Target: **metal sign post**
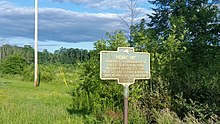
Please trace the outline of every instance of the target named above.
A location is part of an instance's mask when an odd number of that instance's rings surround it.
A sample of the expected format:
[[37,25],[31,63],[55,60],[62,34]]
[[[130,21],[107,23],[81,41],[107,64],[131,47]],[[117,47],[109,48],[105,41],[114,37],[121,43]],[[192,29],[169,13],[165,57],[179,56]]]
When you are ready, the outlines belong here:
[[128,124],[128,103],[129,89],[129,85],[133,84],[134,83],[136,79],[149,79],[150,77],[150,54],[145,52],[134,52],[134,48],[130,47],[118,47],[117,51],[101,51],[100,54],[100,78],[104,80],[117,80],[120,85],[121,83],[124,87],[124,116],[123,114],[124,120],[124,124]]
[[123,116],[124,124],[128,124],[128,104],[129,90],[129,85],[124,85],[124,115]]

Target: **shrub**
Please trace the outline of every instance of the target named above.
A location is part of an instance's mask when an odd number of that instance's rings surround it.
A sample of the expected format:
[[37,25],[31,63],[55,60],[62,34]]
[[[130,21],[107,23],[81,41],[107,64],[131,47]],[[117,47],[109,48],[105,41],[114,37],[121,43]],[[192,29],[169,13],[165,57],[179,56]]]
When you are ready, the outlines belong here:
[[9,58],[4,59],[0,65],[0,69],[3,75],[4,74],[10,74],[12,75],[17,74],[22,75],[23,73],[24,68],[28,65],[27,64],[26,60],[22,57],[18,55],[13,55],[11,56],[7,57]]

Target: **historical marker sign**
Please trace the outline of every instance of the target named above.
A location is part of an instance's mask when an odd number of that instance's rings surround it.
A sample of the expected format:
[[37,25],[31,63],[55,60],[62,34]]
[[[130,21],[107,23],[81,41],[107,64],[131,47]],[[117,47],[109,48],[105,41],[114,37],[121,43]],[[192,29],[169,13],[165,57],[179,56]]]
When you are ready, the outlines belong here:
[[134,48],[130,47],[118,47],[118,50],[116,51],[101,51],[100,56],[100,78],[104,80],[118,80],[118,83],[121,84],[125,85],[126,84],[133,84],[135,81],[135,79],[149,79],[150,77],[150,54],[145,52],[134,52]]
[[134,52],[134,48],[130,47],[118,47],[117,51],[101,51],[100,54],[100,78],[104,80],[118,80],[118,83],[124,85],[124,114],[123,116],[124,120],[124,124],[128,124],[128,100],[129,92],[128,94],[129,86],[129,85],[134,83],[136,79],[149,79],[150,77],[150,54],[145,52]]

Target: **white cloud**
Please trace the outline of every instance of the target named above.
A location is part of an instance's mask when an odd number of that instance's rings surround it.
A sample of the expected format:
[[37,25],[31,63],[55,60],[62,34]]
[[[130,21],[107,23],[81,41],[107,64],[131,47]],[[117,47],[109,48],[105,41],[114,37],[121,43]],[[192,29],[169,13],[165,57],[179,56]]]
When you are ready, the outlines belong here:
[[[96,9],[97,10],[106,11],[110,11],[118,14],[118,19],[120,15],[120,17],[122,17],[127,24],[130,24],[131,16],[131,10],[129,10],[129,7],[133,6],[135,10],[135,12],[134,23],[138,23],[140,20],[144,18],[145,19],[148,21],[149,21],[149,17],[148,19],[146,15],[148,13],[152,13],[152,11],[149,7],[150,5],[147,0],[51,0],[54,2],[61,2],[59,3],[65,2],[69,2],[75,4],[79,4],[84,5],[90,8]],[[126,27],[123,21],[121,19],[122,24]],[[132,5],[131,3],[132,1]]]
[[[118,15],[122,17],[127,21],[129,21],[129,12],[119,13],[88,13],[84,12],[84,13],[67,10],[55,8],[39,8],[39,40],[45,42],[54,41],[70,43],[85,42],[93,42],[104,37],[105,37],[106,32],[112,32],[116,30],[122,30],[127,31],[128,29]],[[0,1],[0,38],[4,38],[11,39],[15,38],[20,37],[28,39],[34,39],[34,7],[25,7],[13,5],[12,3],[5,1]],[[114,7],[120,7],[123,1],[128,1],[126,0],[114,0],[116,1],[110,0],[52,0],[59,2],[73,2],[77,4],[86,4],[91,7],[99,7],[103,5]],[[146,19],[145,13],[150,12],[145,8],[140,7],[136,8],[142,13],[135,20],[136,23],[141,19],[145,17]]]
[[[65,2],[69,2],[75,4],[82,4],[87,6],[88,7],[98,9],[112,9],[121,10],[126,9],[127,5],[128,3],[129,5],[130,0],[52,0],[52,2],[61,2],[59,3]],[[148,2],[145,0],[133,0],[133,2],[135,2],[137,4],[145,4]]]
[[[110,13],[83,13],[70,11],[62,9],[52,8],[39,8],[39,40],[44,41],[52,40],[54,41],[73,42],[94,41],[104,37],[106,32],[112,32],[118,29],[126,30],[121,21],[116,14]],[[6,38],[17,37],[34,38],[34,8],[24,7],[19,7],[11,4],[0,2],[0,26],[1,28],[0,33],[0,37]]]

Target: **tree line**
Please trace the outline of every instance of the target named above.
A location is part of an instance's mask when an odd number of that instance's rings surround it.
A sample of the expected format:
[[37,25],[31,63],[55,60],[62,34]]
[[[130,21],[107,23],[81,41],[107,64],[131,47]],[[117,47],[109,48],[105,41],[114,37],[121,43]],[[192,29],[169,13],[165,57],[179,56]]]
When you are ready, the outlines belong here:
[[[55,50],[54,54],[50,52],[46,49],[44,49],[41,53],[40,51],[38,52],[39,58],[39,63],[42,64],[56,63],[65,64],[75,64],[77,61],[82,62],[88,60],[90,57],[90,52],[87,50],[80,49],[76,48],[69,48],[69,49],[61,47],[59,50]],[[15,46],[11,46],[7,44],[6,45],[0,46],[0,61],[12,55],[18,55],[22,57],[30,64],[34,63],[34,50],[30,45],[26,45],[22,47]]]

